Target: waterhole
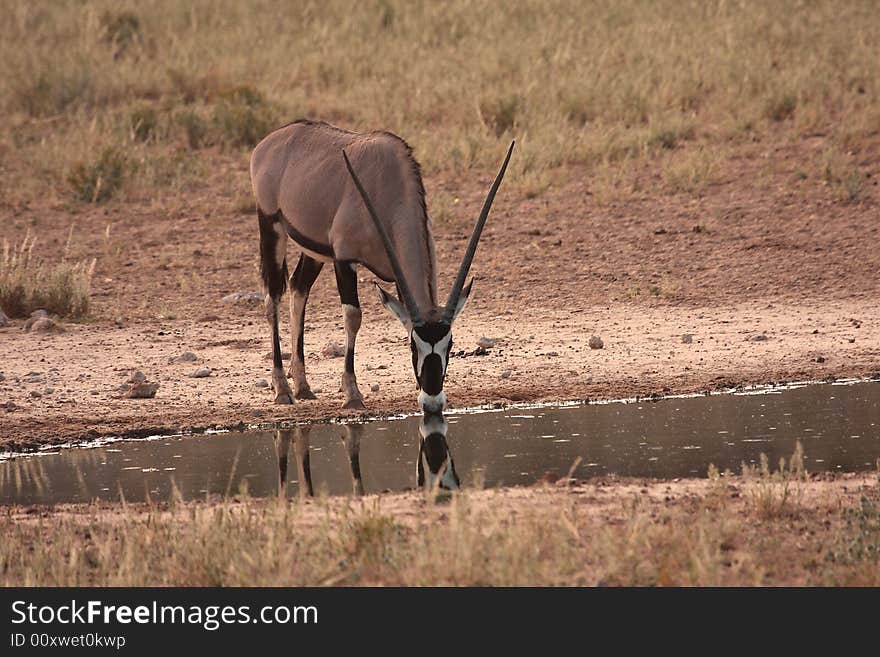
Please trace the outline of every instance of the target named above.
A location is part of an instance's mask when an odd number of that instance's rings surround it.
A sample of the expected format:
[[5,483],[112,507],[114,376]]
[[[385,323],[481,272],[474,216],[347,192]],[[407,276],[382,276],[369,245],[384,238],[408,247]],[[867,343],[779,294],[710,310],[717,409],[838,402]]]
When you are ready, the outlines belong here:
[[[704,396],[647,401],[572,405],[471,413],[448,413],[448,439],[457,471],[464,486],[530,485],[550,472],[582,478],[608,474],[663,478],[706,476],[710,464],[739,473],[743,463],[756,464],[763,452],[775,466],[781,457],[789,458],[800,440],[807,471],[854,471],[875,469],[880,458],[880,382],[817,384]],[[121,441],[95,447],[78,447],[17,456],[0,461],[0,504],[44,504],[95,500],[167,500],[175,488],[185,500],[247,491],[251,496],[300,495],[311,485],[315,493],[342,494],[401,490],[415,486],[419,438],[417,417],[356,424],[315,424],[282,432],[260,431]]]

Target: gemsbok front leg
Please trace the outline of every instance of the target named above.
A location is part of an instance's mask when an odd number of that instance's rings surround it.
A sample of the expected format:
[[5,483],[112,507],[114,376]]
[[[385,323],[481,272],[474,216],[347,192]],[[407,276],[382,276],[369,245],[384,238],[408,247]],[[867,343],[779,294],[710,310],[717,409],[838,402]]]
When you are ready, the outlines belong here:
[[290,280],[291,291],[290,304],[290,315],[292,344],[294,348],[289,369],[289,375],[293,382],[293,388],[296,399],[316,399],[306,379],[304,359],[304,325],[305,311],[311,289],[323,267],[323,263],[310,257],[305,254],[301,254],[298,264]]
[[353,264],[349,262],[334,261],[334,266],[339,294],[343,309],[346,340],[345,369],[342,378],[342,391],[345,396],[344,409],[361,409],[365,408],[361,394],[358,388],[354,368],[355,341],[360,328],[362,315],[357,292],[357,276]]
[[287,285],[287,274],[286,255],[287,235],[280,218],[280,212],[273,215],[268,215],[258,208],[260,234],[261,274],[266,294],[265,301],[266,317],[272,332],[272,343],[273,365],[272,380],[275,393],[275,404],[292,404],[294,400],[292,391],[287,381],[283,368],[278,319],[278,307]]

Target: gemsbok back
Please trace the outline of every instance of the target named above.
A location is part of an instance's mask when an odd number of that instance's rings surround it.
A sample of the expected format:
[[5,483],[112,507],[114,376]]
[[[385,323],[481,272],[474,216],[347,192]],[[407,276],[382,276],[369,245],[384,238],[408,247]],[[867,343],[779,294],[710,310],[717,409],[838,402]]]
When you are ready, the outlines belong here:
[[[422,449],[431,472],[436,474],[448,458],[442,414],[447,402],[442,388],[452,343],[451,326],[467,302],[473,282],[465,284],[480,236],[513,149],[512,143],[485,202],[445,305],[438,305],[435,250],[420,169],[405,141],[390,132],[353,133],[321,122],[299,120],[272,132],[259,143],[251,156],[251,175],[259,219],[261,274],[266,293],[265,304],[273,342],[273,386],[276,404],[291,404],[296,399],[314,399],[306,378],[303,338],[305,308],[311,287],[325,264],[332,262],[344,316],[346,351],[342,387],[345,397],[344,408],[365,408],[354,371],[354,343],[361,324],[355,265],[362,265],[383,281],[396,283],[397,298],[375,283],[383,305],[403,324],[409,334],[413,368],[419,390],[418,401],[424,415]],[[301,255],[289,282],[292,289],[290,304],[292,354],[289,375],[293,383],[292,391],[283,370],[278,321],[278,306],[289,281],[286,260],[288,236],[300,247]]]

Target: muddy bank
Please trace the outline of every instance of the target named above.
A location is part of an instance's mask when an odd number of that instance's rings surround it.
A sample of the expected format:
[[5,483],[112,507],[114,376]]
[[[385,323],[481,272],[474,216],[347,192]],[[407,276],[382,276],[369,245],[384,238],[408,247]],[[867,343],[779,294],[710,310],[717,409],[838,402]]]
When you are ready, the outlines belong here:
[[[476,313],[456,329],[454,351],[472,352],[483,335],[497,339],[485,355],[452,358],[446,388],[452,407],[579,399],[605,399],[643,395],[697,392],[747,384],[871,375],[880,370],[880,310],[864,302],[825,302],[814,306],[760,301],[705,309],[672,307],[646,308],[618,304],[548,317],[533,316],[497,322]],[[4,379],[0,384],[0,449],[12,450],[108,435],[145,435],[244,425],[279,420],[323,419],[356,414],[341,409],[342,395],[337,391],[344,359],[324,356],[321,347],[342,333],[337,319],[315,316],[306,335],[307,369],[319,399],[285,407],[273,405],[271,391],[261,385],[271,377],[266,331],[257,309],[238,310],[246,320],[142,322],[135,326],[68,325],[62,334],[34,334],[16,325],[0,330],[0,360]],[[364,305],[368,317],[358,342],[357,373],[370,416],[413,411],[416,401],[408,350],[398,326],[372,300]],[[121,391],[132,370],[139,370],[160,386],[153,399],[127,399]],[[587,343],[593,334],[602,336],[604,348],[592,350]],[[191,376],[202,367],[211,370],[208,377]],[[189,351],[196,360],[179,359]]]

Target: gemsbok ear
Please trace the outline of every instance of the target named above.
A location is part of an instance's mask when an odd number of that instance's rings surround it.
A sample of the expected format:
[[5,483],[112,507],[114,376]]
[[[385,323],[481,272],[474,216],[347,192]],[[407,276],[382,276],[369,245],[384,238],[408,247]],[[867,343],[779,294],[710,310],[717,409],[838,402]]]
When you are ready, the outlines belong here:
[[408,331],[412,328],[413,323],[408,312],[403,304],[395,297],[387,292],[377,283],[374,284],[379,294],[380,301],[385,308],[401,322]]
[[454,322],[465,306],[467,302],[474,282],[473,277],[468,284],[462,291],[453,314],[452,321]]

